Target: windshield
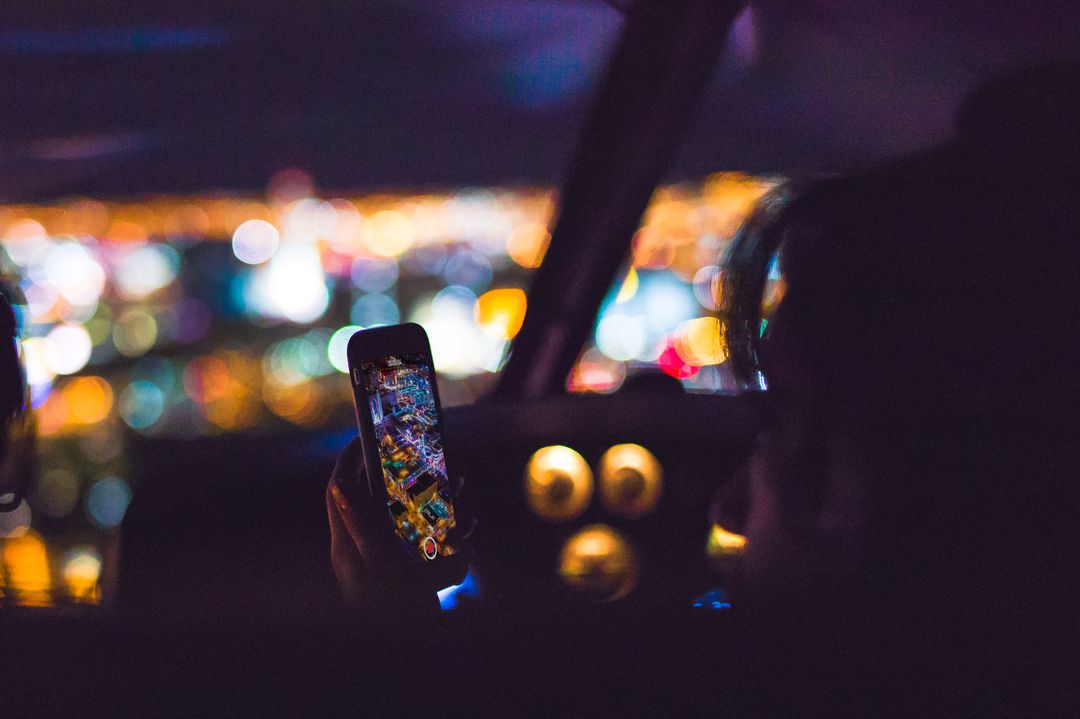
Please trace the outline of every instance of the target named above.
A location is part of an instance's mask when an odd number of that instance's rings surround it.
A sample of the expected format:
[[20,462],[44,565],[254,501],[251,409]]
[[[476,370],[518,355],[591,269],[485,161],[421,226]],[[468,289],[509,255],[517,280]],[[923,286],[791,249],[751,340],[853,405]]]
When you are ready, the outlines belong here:
[[[4,577],[16,603],[97,602],[133,489],[127,447],[130,439],[343,432],[355,426],[351,398],[344,376],[346,340],[358,328],[415,320],[428,331],[444,405],[471,403],[491,390],[527,310],[530,282],[546,251],[557,203],[555,183],[571,157],[573,136],[622,19],[604,4],[492,3],[476,13],[447,6],[395,5],[366,18],[363,33],[394,29],[406,19],[416,31],[397,49],[361,37],[363,77],[329,83],[322,78],[327,38],[344,39],[348,23],[318,22],[281,45],[281,95],[268,109],[256,79],[262,41],[279,35],[251,36],[228,24],[195,35],[109,28],[73,32],[37,21],[6,35],[0,54],[16,55],[29,81],[11,142],[20,165],[3,164],[2,195],[30,200],[0,204],[0,270],[22,289],[22,346],[39,438],[37,483],[18,511],[0,515]],[[567,382],[572,390],[610,392],[641,368],[663,366],[684,322],[709,313],[695,294],[757,186],[746,177],[719,176],[659,190],[633,242],[632,259],[598,317],[596,338]],[[405,61],[410,52],[431,68],[450,57],[457,85]],[[686,373],[687,386],[718,387],[708,368]],[[55,94],[70,98],[74,111],[59,113]],[[188,72],[201,63],[214,65],[217,74]],[[136,72],[141,82],[118,82]]]

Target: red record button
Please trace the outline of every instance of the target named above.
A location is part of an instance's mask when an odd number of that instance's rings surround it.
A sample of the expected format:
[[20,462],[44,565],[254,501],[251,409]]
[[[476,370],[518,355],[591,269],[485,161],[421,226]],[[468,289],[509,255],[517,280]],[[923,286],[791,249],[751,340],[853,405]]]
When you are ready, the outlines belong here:
[[438,546],[436,541],[430,536],[423,540],[421,547],[425,558],[432,561],[437,555]]

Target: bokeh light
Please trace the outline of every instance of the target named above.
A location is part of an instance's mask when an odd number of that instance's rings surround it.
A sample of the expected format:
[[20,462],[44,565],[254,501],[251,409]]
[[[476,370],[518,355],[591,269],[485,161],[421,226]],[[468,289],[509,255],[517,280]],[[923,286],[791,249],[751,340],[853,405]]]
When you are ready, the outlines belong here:
[[593,600],[601,602],[614,601],[626,597],[636,587],[638,576],[638,561],[628,542],[614,528],[601,524],[596,524],[585,527],[568,539],[561,550],[559,560],[559,574],[566,585]]
[[379,293],[384,292],[394,286],[399,276],[399,267],[397,261],[392,258],[375,258],[361,257],[354,260],[350,269],[350,274],[353,284],[362,291],[372,293]]
[[745,548],[747,540],[744,536],[727,531],[718,524],[713,524],[707,539],[706,552],[709,557],[715,560],[730,557],[740,554]]
[[81,489],[79,478],[72,470],[65,468],[53,468],[42,473],[37,482],[34,499],[35,507],[44,515],[55,518],[60,518],[69,515],[78,503]]
[[551,238],[546,226],[538,223],[527,223],[514,228],[507,242],[507,253],[515,263],[525,268],[534,269],[540,266],[545,255]]
[[383,325],[397,324],[400,320],[400,310],[395,300],[386,294],[375,293],[362,295],[353,303],[350,314],[350,318],[354,324],[368,328]]
[[205,404],[220,398],[224,396],[228,390],[230,380],[228,367],[220,358],[210,355],[204,355],[194,359],[185,367],[183,375],[183,384],[185,392],[191,399],[200,404]]
[[157,322],[153,315],[143,309],[136,307],[124,311],[114,323],[112,336],[115,347],[120,354],[129,357],[136,357],[144,354],[152,348],[157,341],[158,333],[158,327]]
[[75,601],[84,602],[96,602],[99,598],[99,580],[101,575],[102,563],[100,555],[94,547],[88,546],[81,546],[72,549],[65,555],[62,571],[62,576],[68,596]]
[[264,317],[285,319],[298,324],[305,324],[313,322],[322,316],[328,308],[330,296],[318,249],[314,245],[298,244],[283,244],[266,265],[257,268],[249,286],[246,299],[250,307]]
[[3,544],[3,562],[7,577],[8,590],[12,592],[16,603],[27,606],[50,606],[52,602],[51,593],[52,585],[46,544],[40,535],[33,531],[28,531],[20,536],[7,539]]
[[703,317],[685,321],[679,325],[675,333],[674,346],[679,357],[690,365],[699,366],[718,364],[726,360],[726,351],[723,341],[721,323],[716,317]]
[[119,402],[119,415],[132,429],[143,430],[150,428],[160,419],[165,408],[165,395],[158,385],[148,380],[137,380],[130,383],[121,394]]
[[347,349],[349,340],[354,334],[363,328],[353,325],[348,325],[337,330],[332,336],[328,344],[327,353],[330,364],[338,371],[344,373],[348,373],[349,369],[348,364]]
[[19,506],[12,510],[7,512],[0,512],[0,538],[7,539],[21,537],[25,535],[29,530],[31,525],[32,517],[30,506],[25,499],[20,502]]
[[171,283],[175,278],[179,270],[180,258],[175,249],[165,244],[145,244],[125,252],[116,264],[113,271],[113,280],[122,298],[133,300],[141,300]]
[[279,231],[271,223],[261,219],[251,219],[242,223],[237,227],[232,236],[232,247],[233,253],[240,261],[250,265],[257,265],[268,261],[278,249],[280,238]]
[[84,368],[90,359],[93,345],[90,335],[82,325],[72,324],[60,324],[50,330],[44,341],[44,361],[51,373],[62,375],[73,374]]
[[[58,598],[83,602],[64,576],[71,548],[98,553],[100,577],[112,577],[114,526],[132,471],[122,446],[128,430],[157,436],[189,438],[226,432],[278,432],[285,422],[304,428],[336,428],[351,415],[349,386],[339,378],[347,329],[419,321],[429,333],[444,404],[469,403],[488,393],[525,315],[530,277],[548,249],[556,195],[546,188],[317,197],[310,174],[292,168],[272,178],[266,196],[225,194],[104,201],[82,198],[47,204],[0,205],[0,272],[16,278],[27,304],[18,311],[26,332],[21,343],[38,431],[42,470],[24,505],[0,518],[0,525],[19,535],[43,531]],[[596,332],[566,380],[571,391],[614,392],[635,372],[664,370],[696,391],[728,391],[733,386],[711,331],[720,286],[718,262],[745,214],[772,182],[726,173],[703,182],[658,188],[636,234],[628,268],[616,278],[596,319]],[[770,270],[765,302],[777,302],[785,290],[779,272]],[[604,501],[604,467],[597,465],[598,492]],[[83,557],[79,576],[91,577],[92,562]],[[548,499],[562,491],[555,479]]]
[[518,288],[506,288],[487,291],[478,298],[475,307],[475,320],[482,330],[505,340],[513,339],[519,331],[524,321],[527,302],[525,292]]
[[538,516],[551,522],[564,522],[580,516],[589,505],[593,494],[593,476],[589,465],[579,453],[569,447],[561,445],[542,447],[532,455],[525,469],[525,494],[530,509]]
[[107,477],[94,483],[89,489],[86,500],[86,509],[89,519],[97,526],[103,529],[111,529],[119,526],[126,512],[132,496],[131,490],[125,481],[117,477]]
[[413,227],[406,216],[402,213],[395,210],[383,210],[373,214],[364,222],[361,228],[361,237],[363,246],[374,255],[381,257],[396,257],[402,254],[412,246],[414,239]]
[[635,518],[645,515],[654,509],[659,501],[663,487],[663,474],[661,464],[649,450],[637,444],[619,444],[609,448],[601,457],[598,469],[601,501],[606,509],[615,514],[629,518]]
[[113,394],[111,386],[104,378],[96,376],[85,376],[73,379],[62,389],[62,395],[70,421],[80,424],[93,424],[103,421],[109,414],[113,405]]

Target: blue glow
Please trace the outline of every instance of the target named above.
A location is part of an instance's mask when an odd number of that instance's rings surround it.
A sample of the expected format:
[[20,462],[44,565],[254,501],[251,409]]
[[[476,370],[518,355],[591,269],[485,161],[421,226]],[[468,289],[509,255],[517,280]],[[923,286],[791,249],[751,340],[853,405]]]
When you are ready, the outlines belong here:
[[41,384],[32,385],[30,389],[31,401],[31,405],[32,409],[39,409],[44,403],[52,391],[52,382],[46,382]]
[[726,593],[722,590],[717,589],[706,592],[693,600],[692,606],[695,608],[704,609],[710,611],[723,611],[731,608],[731,604],[727,597]]
[[445,611],[451,610],[457,607],[459,602],[460,598],[471,597],[477,597],[480,593],[477,581],[470,570],[461,584],[449,586],[437,592],[438,599],[440,603],[440,608]]
[[10,30],[0,32],[0,53],[19,54],[134,53],[150,51],[185,50],[218,47],[225,45],[228,39],[228,33],[222,29],[205,27],[180,27],[150,26],[130,29],[107,28],[68,30]]
[[126,482],[118,477],[108,477],[97,482],[90,488],[86,502],[87,513],[92,521],[100,528],[107,529],[118,526],[122,520],[130,502],[132,493]]
[[351,309],[350,317],[353,323],[363,328],[395,324],[400,321],[400,312],[395,300],[386,294],[376,293],[363,295],[356,300]]

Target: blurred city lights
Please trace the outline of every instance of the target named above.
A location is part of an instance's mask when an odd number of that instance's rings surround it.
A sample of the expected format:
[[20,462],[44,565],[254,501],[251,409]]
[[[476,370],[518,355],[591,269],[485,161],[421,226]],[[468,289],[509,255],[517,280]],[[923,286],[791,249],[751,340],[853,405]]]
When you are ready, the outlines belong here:
[[28,532],[31,525],[32,516],[30,508],[25,499],[15,509],[7,512],[0,512],[0,538],[8,539],[13,538],[22,537]]
[[112,338],[117,351],[121,354],[128,357],[136,357],[146,353],[153,347],[157,340],[158,334],[158,327],[157,322],[153,315],[146,311],[137,307],[124,311],[117,319],[113,327]]
[[694,376],[698,371],[698,367],[688,363],[679,355],[676,349],[673,345],[668,345],[658,358],[658,363],[662,371],[669,375],[678,379],[687,379]]
[[532,511],[538,516],[551,522],[564,522],[579,516],[590,504],[593,492],[593,476],[589,465],[577,451],[562,445],[554,445],[541,448],[534,453],[527,464],[525,474],[525,492],[527,501]]
[[680,324],[675,333],[674,346],[679,357],[689,365],[698,366],[717,364],[726,360],[726,352],[724,347],[720,321],[714,317],[702,317],[686,321]]
[[626,364],[608,357],[596,348],[591,348],[585,352],[573,368],[568,385],[568,389],[573,392],[585,392],[608,393],[614,392],[622,385],[626,375]]
[[394,286],[399,276],[399,269],[397,261],[391,258],[373,258],[361,257],[354,260],[350,269],[350,274],[353,284],[359,289],[365,292],[374,293],[384,292]]
[[248,297],[248,301],[254,310],[265,317],[285,319],[300,324],[305,324],[315,321],[325,313],[329,304],[329,293],[318,249],[312,245],[298,244],[286,244],[281,247],[267,264],[256,269]]
[[167,244],[146,244],[124,253],[114,267],[113,278],[120,295],[126,299],[141,300],[171,283],[178,273],[180,261],[178,253]]
[[620,314],[606,314],[597,325],[596,338],[597,345],[604,354],[613,359],[621,361],[633,360],[646,349],[646,332],[644,324],[638,316],[631,316]]
[[130,502],[132,494],[130,487],[122,479],[115,477],[107,477],[96,482],[89,488],[86,501],[86,509],[88,517],[97,526],[103,529],[111,529],[119,526]]
[[[156,435],[194,437],[200,433],[272,431],[277,418],[306,428],[325,427],[349,415],[350,389],[338,376],[349,329],[417,320],[429,333],[444,404],[469,403],[489,390],[525,315],[529,277],[547,251],[556,198],[549,189],[491,190],[319,198],[310,175],[294,168],[274,176],[264,197],[217,195],[106,201],[81,198],[44,205],[0,205],[0,271],[15,276],[25,298],[23,352],[43,456],[42,471],[25,504],[0,517],[2,533],[31,534],[31,514],[62,539],[56,547],[106,545],[87,537],[111,532],[130,497],[120,427]],[[711,317],[719,300],[719,261],[740,221],[772,182],[730,173],[711,176],[702,184],[659,188],[634,239],[630,267],[613,285],[597,319],[596,334],[566,379],[571,391],[614,392],[634,372],[659,369],[679,378],[689,390],[722,391],[731,387]],[[572,460],[559,470],[570,476],[570,493],[563,478],[548,476],[533,487],[555,516],[577,510],[582,483]],[[765,300],[776,304],[785,290],[778,268],[771,268]],[[78,602],[64,569],[73,554],[56,558],[56,581]],[[74,565],[87,588],[93,562],[84,557]],[[588,492],[580,511],[591,501],[593,480],[586,466]],[[24,597],[30,603],[49,600],[41,593]],[[599,467],[601,499],[606,487]]]
[[34,499],[36,508],[42,513],[49,517],[58,518],[68,516],[77,504],[81,489],[79,479],[73,471],[63,468],[54,468],[43,473],[38,479]]
[[694,294],[699,303],[707,310],[714,311],[718,309],[721,297],[722,275],[720,267],[716,265],[707,265],[696,272],[693,279],[693,286]]
[[227,365],[217,356],[205,355],[194,359],[185,367],[183,375],[183,384],[186,394],[193,400],[200,404],[205,404],[220,398],[224,396],[228,390],[230,378]]
[[[56,288],[67,301],[77,305],[91,305],[97,302],[106,287],[106,273],[85,247],[75,241],[66,241],[50,246],[45,255],[42,267],[44,275],[43,279]],[[35,274],[32,270],[31,277]]]
[[8,589],[12,592],[16,603],[27,606],[50,606],[52,602],[51,594],[52,584],[46,546],[40,535],[32,531],[28,531],[19,536],[7,539],[3,543],[3,564],[6,571]]
[[363,224],[361,228],[361,238],[363,246],[374,255],[382,257],[395,257],[402,254],[412,246],[414,238],[413,228],[407,217],[402,213],[395,210],[382,210],[371,215]]
[[513,339],[519,331],[524,321],[527,302],[525,292],[518,288],[506,288],[487,291],[477,299],[475,307],[475,320],[483,330],[505,340]]
[[465,250],[453,253],[447,260],[443,268],[443,274],[448,284],[465,286],[475,291],[482,291],[490,284],[492,277],[492,271],[490,263],[484,255],[478,252]]
[[73,379],[63,388],[62,395],[70,421],[81,424],[93,424],[104,420],[110,413],[113,403],[113,394],[111,386],[104,378],[96,376],[84,376]]
[[98,600],[98,584],[101,573],[102,561],[97,550],[89,546],[81,546],[72,549],[65,556],[62,571],[63,580],[69,597],[77,601],[94,602]]
[[348,325],[337,330],[332,336],[328,344],[327,352],[330,364],[338,371],[344,373],[348,373],[349,369],[348,364],[347,349],[349,340],[354,334],[363,328],[353,325]]
[[619,305],[632,299],[635,295],[639,286],[639,279],[637,271],[634,267],[630,267],[624,280],[616,296],[615,301]]
[[278,249],[280,238],[279,230],[269,222],[259,219],[251,219],[242,223],[237,227],[232,236],[232,247],[234,255],[242,262],[252,265],[257,265],[268,261]]
[[44,361],[51,373],[61,375],[73,374],[84,368],[90,359],[93,344],[90,335],[82,325],[74,324],[62,324],[53,327],[45,338],[44,345]]
[[534,269],[539,267],[547,250],[551,237],[546,227],[538,223],[527,223],[514,228],[507,242],[507,253],[516,264],[528,269]]
[[119,402],[119,415],[132,429],[143,430],[150,428],[160,419],[165,408],[165,395],[158,385],[148,380],[136,380],[128,385],[121,394]]
[[51,382],[56,373],[51,369],[47,360],[47,346],[45,338],[31,337],[24,340],[21,344],[28,382],[32,387],[41,388]]
[[368,327],[397,324],[400,320],[400,311],[396,302],[389,295],[378,293],[362,295],[353,303],[350,314],[350,318],[357,326]]

